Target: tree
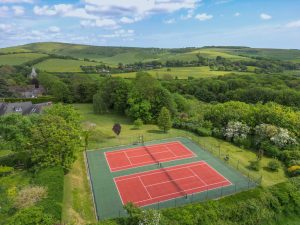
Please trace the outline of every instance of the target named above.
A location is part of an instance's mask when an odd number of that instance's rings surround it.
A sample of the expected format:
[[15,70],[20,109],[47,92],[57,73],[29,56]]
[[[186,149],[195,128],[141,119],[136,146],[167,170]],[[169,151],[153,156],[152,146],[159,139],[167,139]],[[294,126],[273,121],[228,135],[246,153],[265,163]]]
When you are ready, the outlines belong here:
[[86,122],[85,124],[84,122],[83,128],[84,126],[83,131],[84,141],[85,151],[87,150],[88,146],[89,139],[90,137],[93,133],[96,127],[96,124],[88,122]]
[[96,93],[93,97],[93,105],[94,113],[97,114],[101,114],[107,112],[108,110],[107,106],[102,96],[102,94],[103,93],[100,92]]
[[165,107],[164,106],[161,110],[157,120],[158,127],[165,132],[166,132],[171,129],[172,125],[171,116],[169,110]]
[[49,115],[45,114],[38,118],[38,121],[32,129],[32,141],[31,145],[32,153],[32,159],[36,166],[37,167],[44,167],[55,166],[59,165],[63,167],[65,171],[68,171],[71,167],[76,158],[76,153],[79,148],[81,143],[80,136],[80,129],[73,124],[68,122],[61,117],[57,116]]
[[31,134],[31,130],[30,130],[33,124],[31,120],[31,117],[26,117],[22,115],[18,114],[9,114],[11,115],[0,116],[0,149],[3,148],[9,148],[15,151],[23,151],[28,149],[28,145],[30,142]]
[[112,129],[113,130],[115,134],[119,136],[119,135],[121,132],[121,125],[119,123],[115,123]]
[[136,129],[140,129],[143,124],[143,121],[139,118],[135,120],[134,123],[134,128]]

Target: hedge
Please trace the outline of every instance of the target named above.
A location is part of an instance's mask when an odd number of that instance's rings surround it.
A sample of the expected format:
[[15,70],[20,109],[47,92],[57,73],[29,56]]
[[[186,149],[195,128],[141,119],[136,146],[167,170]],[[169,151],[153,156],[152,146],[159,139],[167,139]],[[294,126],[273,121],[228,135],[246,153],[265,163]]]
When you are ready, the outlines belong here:
[[37,206],[42,208],[44,211],[53,216],[56,220],[61,221],[62,207],[63,196],[64,182],[64,172],[62,168],[60,167],[55,167],[51,168],[47,168],[42,170],[38,172],[37,173],[34,178],[34,184],[36,185],[43,186],[47,188],[47,197],[38,203]]
[[3,101],[7,103],[22,102],[32,102],[34,104],[42,103],[47,102],[57,102],[57,99],[55,97],[49,96],[40,96],[42,97],[32,98],[5,98],[1,99],[0,97],[0,102]]

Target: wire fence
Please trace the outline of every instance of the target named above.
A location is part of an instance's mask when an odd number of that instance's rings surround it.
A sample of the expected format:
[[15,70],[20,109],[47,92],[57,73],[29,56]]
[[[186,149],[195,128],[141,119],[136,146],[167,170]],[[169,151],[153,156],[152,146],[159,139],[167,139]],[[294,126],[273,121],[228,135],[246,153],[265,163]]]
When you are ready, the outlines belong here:
[[[204,202],[210,200],[214,199],[218,199],[244,191],[248,190],[255,187],[257,185],[249,180],[248,184],[244,182],[236,183],[230,186],[224,186],[214,189],[210,190],[208,189],[203,191],[199,193],[190,194],[179,197],[169,200],[152,204],[144,207],[145,209],[149,208],[159,210],[165,208],[179,207],[188,204]],[[128,216],[128,214],[126,210],[122,207],[118,208],[116,208],[115,215],[115,216],[119,217]],[[107,218],[112,215],[102,215],[102,218]]]
[[[188,133],[183,131],[179,136],[187,138],[192,141],[198,145],[204,150],[228,165],[233,168],[241,172],[245,176],[256,183],[257,185],[261,185],[262,179],[263,179],[262,175],[248,168],[249,165],[239,160],[234,158],[232,154],[230,155],[227,150],[223,150],[221,141],[219,141],[217,146],[215,145],[209,145],[202,141],[200,136],[192,135]],[[127,145],[141,145],[145,146],[153,141],[161,141],[165,139],[159,139],[158,134],[152,134],[148,133],[150,134],[136,135],[123,138],[119,137],[115,138],[113,142],[108,141],[108,142],[103,143],[102,147],[119,147]],[[175,137],[167,134],[163,136],[166,137],[165,140],[170,139]]]

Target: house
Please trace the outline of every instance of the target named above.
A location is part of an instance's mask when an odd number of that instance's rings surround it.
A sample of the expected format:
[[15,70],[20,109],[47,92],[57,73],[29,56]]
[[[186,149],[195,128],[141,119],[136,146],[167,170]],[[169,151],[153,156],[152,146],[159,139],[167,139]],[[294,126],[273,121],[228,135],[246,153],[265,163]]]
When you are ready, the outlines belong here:
[[12,113],[18,113],[24,115],[28,115],[34,113],[40,113],[43,109],[43,108],[51,105],[53,103],[49,102],[34,104],[31,103],[33,102],[20,102],[12,103],[0,102],[0,116]]
[[27,85],[25,86],[11,86],[9,87],[9,91],[15,94],[16,97],[23,98],[36,98],[42,96],[45,92],[45,90],[43,86],[39,85],[38,89],[37,87],[36,89],[35,85]]

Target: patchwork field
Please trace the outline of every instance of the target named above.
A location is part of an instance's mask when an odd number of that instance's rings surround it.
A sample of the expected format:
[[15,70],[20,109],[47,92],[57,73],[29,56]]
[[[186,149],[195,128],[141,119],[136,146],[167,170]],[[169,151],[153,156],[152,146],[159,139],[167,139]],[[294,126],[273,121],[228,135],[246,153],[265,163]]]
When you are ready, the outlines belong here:
[[46,54],[34,53],[19,53],[17,54],[12,54],[4,55],[0,55],[0,65],[19,65],[27,62],[32,60],[47,56]]
[[79,67],[84,65],[86,66],[90,65],[92,66],[99,65],[99,63],[89,62],[76,60],[64,59],[49,59],[35,65],[35,67],[41,70],[49,72],[82,72],[81,68]]
[[[171,78],[175,79],[176,77],[179,79],[186,79],[190,77],[197,78],[201,78],[214,77],[228,75],[233,73],[238,74],[250,75],[252,73],[248,72],[243,72],[221,71],[211,71],[209,67],[208,66],[205,66],[201,67],[173,67],[168,70],[167,68],[157,69],[146,71],[149,73],[153,76],[159,79],[167,79]],[[129,78],[133,78],[136,76],[136,72],[130,72],[132,73],[127,73],[113,74],[112,76],[118,77]]]

